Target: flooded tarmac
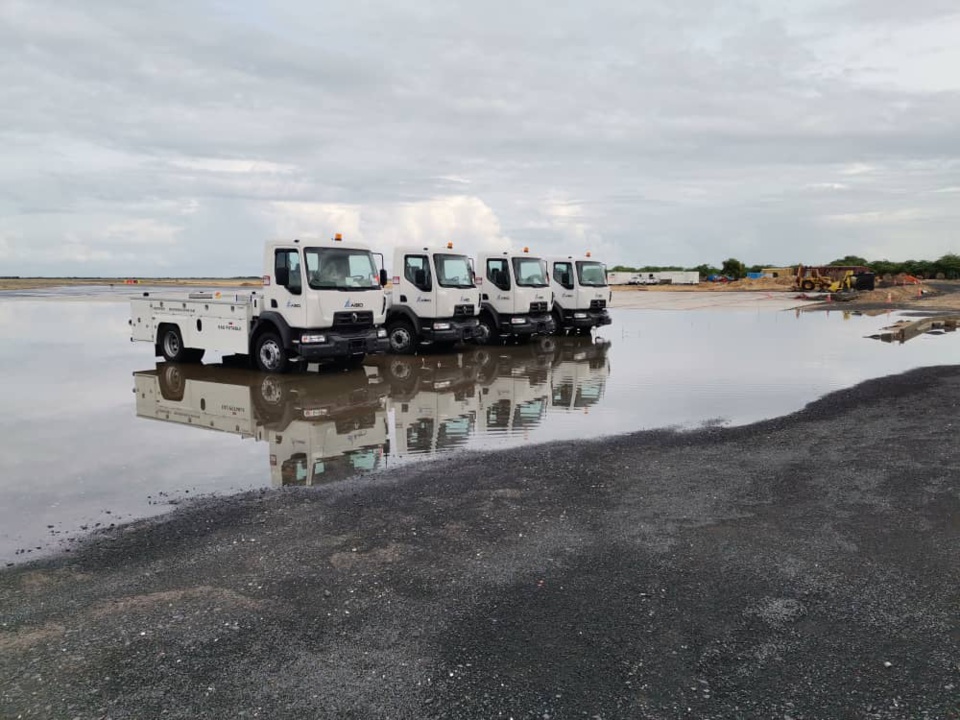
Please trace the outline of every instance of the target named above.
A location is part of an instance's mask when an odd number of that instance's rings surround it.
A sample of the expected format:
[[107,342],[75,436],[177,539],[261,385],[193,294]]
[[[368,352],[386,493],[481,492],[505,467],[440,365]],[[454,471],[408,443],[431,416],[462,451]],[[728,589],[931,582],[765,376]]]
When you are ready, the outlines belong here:
[[953,364],[960,360],[958,336],[921,336],[901,346],[865,340],[897,317],[858,317],[839,312],[805,314],[759,306],[736,310],[618,310],[599,340],[588,337],[550,338],[523,346],[463,349],[457,353],[372,357],[362,368],[344,372],[316,368],[283,377],[223,366],[215,356],[202,366],[157,364],[143,345],[129,343],[127,288],[71,290],[66,304],[57,293],[0,298],[0,370],[4,378],[0,451],[0,555],[6,562],[32,557],[90,529],[162,512],[188,497],[263,487],[333,483],[365,471],[383,471],[419,459],[441,460],[450,453],[595,437],[643,429],[743,423],[793,412],[824,394],[868,379],[927,365]]

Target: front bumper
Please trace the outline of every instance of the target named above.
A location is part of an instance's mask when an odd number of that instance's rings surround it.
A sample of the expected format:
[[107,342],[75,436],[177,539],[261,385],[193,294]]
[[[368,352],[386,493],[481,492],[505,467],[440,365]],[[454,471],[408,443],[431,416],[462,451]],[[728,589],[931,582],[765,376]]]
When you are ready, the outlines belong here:
[[524,322],[518,323],[512,322],[516,316],[504,318],[501,322],[500,330],[501,334],[515,335],[520,336],[527,336],[539,334],[551,334],[555,331],[556,327],[554,319],[551,314],[540,315],[520,316]]
[[[451,343],[461,342],[473,339],[476,335],[479,320],[475,317],[463,320],[437,319],[425,323],[421,329],[421,337],[424,342]],[[438,330],[432,326],[437,323],[449,325],[447,329]]]
[[[563,321],[564,326],[568,328],[585,329],[603,326],[611,324],[612,321],[606,309],[599,311],[575,311],[564,314]],[[575,317],[582,314],[585,317]]]
[[389,341],[387,337],[381,338],[377,337],[377,328],[370,331],[358,334],[348,334],[332,333],[328,331],[321,333],[327,338],[325,343],[299,344],[297,353],[309,363],[326,359],[364,354],[385,353],[389,348]]

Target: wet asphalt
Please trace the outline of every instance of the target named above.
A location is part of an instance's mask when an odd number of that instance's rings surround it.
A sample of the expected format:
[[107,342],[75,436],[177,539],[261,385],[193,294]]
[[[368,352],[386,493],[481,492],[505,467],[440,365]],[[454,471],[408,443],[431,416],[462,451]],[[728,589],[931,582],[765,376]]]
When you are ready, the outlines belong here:
[[940,367],[872,381],[818,400],[798,414],[745,427],[646,432],[599,440],[534,446],[496,453],[466,454],[319,488],[261,492],[198,502],[159,519],[142,521],[91,537],[81,550],[0,572],[0,718],[952,718],[960,717],[960,367]]

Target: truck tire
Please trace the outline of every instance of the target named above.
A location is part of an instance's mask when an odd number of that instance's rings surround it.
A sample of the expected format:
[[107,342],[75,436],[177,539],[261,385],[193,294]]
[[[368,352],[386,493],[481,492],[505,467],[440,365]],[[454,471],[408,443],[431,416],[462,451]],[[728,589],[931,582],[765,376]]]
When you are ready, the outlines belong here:
[[417,344],[414,329],[410,322],[404,319],[394,321],[388,325],[387,332],[391,351],[398,354],[413,354]]
[[474,340],[479,345],[486,345],[490,344],[495,336],[496,332],[495,324],[489,315],[484,314],[480,316]]
[[815,283],[811,280],[803,280],[801,284],[801,289],[804,291],[812,291],[815,287]]
[[256,338],[254,350],[254,358],[258,368],[263,372],[272,373],[285,373],[289,367],[289,360],[283,343],[279,335],[272,331],[265,331]]
[[552,311],[552,315],[555,326],[552,335],[567,335],[567,328],[565,328],[563,321],[563,313],[555,306]]
[[186,361],[187,351],[183,344],[182,336],[178,326],[168,324],[161,327],[158,339],[158,346],[162,355],[166,361],[175,363]]

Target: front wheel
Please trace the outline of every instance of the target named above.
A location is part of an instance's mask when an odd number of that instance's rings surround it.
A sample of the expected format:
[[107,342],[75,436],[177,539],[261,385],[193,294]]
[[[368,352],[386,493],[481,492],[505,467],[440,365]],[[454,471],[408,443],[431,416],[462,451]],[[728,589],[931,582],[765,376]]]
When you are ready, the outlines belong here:
[[554,322],[554,329],[552,334],[557,335],[561,335],[565,334],[565,330],[562,321],[562,316],[560,312],[556,308],[552,311],[552,315]]
[[289,359],[280,337],[272,331],[266,331],[258,337],[255,344],[254,355],[257,366],[261,371],[269,373],[285,373],[289,367]]
[[495,328],[492,319],[487,316],[482,316],[479,320],[474,339],[477,345],[486,345],[490,344],[495,332]]
[[416,346],[413,327],[407,320],[400,320],[393,323],[388,326],[388,336],[391,351],[398,354],[412,354]]

